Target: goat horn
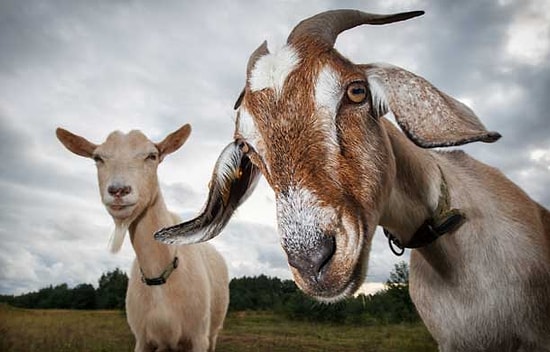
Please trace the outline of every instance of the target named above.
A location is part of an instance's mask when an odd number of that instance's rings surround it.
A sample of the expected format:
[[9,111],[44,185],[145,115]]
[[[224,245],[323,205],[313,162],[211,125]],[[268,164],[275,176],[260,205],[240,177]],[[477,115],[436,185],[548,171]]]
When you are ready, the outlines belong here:
[[339,33],[357,26],[364,24],[381,25],[405,20],[422,15],[425,11],[415,11],[392,14],[375,14],[367,13],[356,10],[341,9],[343,10],[334,10],[323,12],[300,22],[293,30],[290,34],[287,40],[288,44],[295,43],[304,37],[314,38],[317,42],[328,46],[333,47]]

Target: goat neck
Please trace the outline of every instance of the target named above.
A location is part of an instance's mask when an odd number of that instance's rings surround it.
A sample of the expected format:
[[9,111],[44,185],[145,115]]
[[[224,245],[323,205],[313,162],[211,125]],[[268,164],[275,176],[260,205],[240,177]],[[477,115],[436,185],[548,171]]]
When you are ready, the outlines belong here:
[[130,237],[137,259],[139,265],[145,277],[156,277],[161,274],[166,267],[173,261],[176,254],[176,247],[172,246],[168,246],[154,240],[153,233],[160,228],[167,226],[172,225],[174,221],[163,200],[162,194],[158,191],[157,195],[152,198],[151,202],[137,218],[132,223],[129,228]]
[[[447,182],[440,165],[434,157],[431,151],[418,147],[411,142],[387,120],[383,120],[389,137],[396,164],[396,174],[390,196],[386,204],[380,220],[380,225],[389,230],[403,244],[410,243],[419,227],[428,219],[433,217],[439,205],[442,191],[442,183]],[[444,271],[449,267],[449,249],[446,245],[452,245],[452,241],[447,241],[443,239],[418,250],[435,266]],[[452,199],[447,200],[451,202],[452,207]]]

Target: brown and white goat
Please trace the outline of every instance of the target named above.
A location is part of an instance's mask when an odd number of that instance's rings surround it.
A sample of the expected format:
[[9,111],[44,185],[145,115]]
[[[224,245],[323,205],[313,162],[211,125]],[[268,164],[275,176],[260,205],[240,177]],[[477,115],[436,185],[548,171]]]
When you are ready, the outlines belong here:
[[[352,10],[327,11],[303,21],[291,32],[286,46],[274,53],[268,53],[265,43],[252,54],[248,64],[246,86],[236,105],[237,113],[235,139],[222,153],[214,170],[209,197],[204,212],[195,219],[157,233],[155,237],[167,243],[190,243],[206,240],[218,234],[232,214],[252,190],[259,175],[263,174],[275,192],[278,229],[295,281],[303,291],[321,300],[333,301],[352,294],[364,281],[371,242],[377,225],[384,227],[393,243],[403,247],[415,247],[411,255],[410,292],[419,313],[443,351],[550,351],[550,213],[495,169],[477,161],[460,151],[435,151],[428,148],[454,146],[477,141],[495,142],[501,135],[487,130],[468,107],[437,89],[424,79],[398,67],[385,64],[354,65],[333,48],[337,35],[344,30],[363,24],[381,24],[404,20],[422,14],[417,12],[388,15],[375,15]],[[383,116],[391,110],[404,134]]]
[[104,143],[96,145],[83,138],[60,128],[56,131],[58,138],[68,150],[78,155],[94,159],[97,167],[100,192],[103,203],[114,220],[116,228],[113,236],[111,251],[118,251],[128,229],[136,257],[131,270],[126,299],[126,308],[128,323],[136,339],[135,351],[215,351],[217,336],[224,322],[229,300],[227,267],[224,260],[214,247],[206,243],[190,246],[168,246],[153,240],[153,233],[160,228],[176,224],[181,220],[167,209],[158,184],[157,167],[164,157],[180,148],[188,137],[191,129],[188,124],[167,136],[161,143],[153,143],[142,133],[136,130],[123,134],[117,131],[110,134]]

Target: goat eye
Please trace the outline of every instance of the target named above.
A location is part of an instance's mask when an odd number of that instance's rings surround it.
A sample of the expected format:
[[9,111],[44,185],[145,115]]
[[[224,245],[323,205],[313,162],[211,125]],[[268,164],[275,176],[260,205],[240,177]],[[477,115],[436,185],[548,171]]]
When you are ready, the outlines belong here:
[[354,82],[349,85],[346,92],[349,100],[354,103],[360,103],[364,102],[367,97],[367,88],[365,83],[361,82]]
[[146,158],[146,160],[150,160],[155,161],[157,160],[157,154],[154,153],[150,153]]
[[104,161],[100,156],[96,155],[95,156],[94,154],[93,159],[97,164],[103,163]]

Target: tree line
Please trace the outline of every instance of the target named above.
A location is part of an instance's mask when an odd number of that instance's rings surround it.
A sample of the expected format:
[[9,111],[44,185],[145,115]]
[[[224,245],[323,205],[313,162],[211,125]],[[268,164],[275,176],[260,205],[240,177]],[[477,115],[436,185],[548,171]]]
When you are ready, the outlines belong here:
[[[371,295],[359,295],[336,303],[328,304],[321,303],[308,297],[300,291],[292,280],[283,280],[262,275],[251,277],[234,278],[230,282],[230,311],[271,311],[295,320],[318,321],[354,324],[375,324],[409,322],[420,321],[408,292],[408,266],[404,261],[395,266],[383,290]],[[65,284],[43,288],[38,291],[16,296],[0,296],[0,300],[17,307],[27,308],[88,309],[124,309],[128,277],[123,271],[117,269],[100,276],[97,290],[92,284],[80,284],[71,289]]]
[[70,289],[66,283],[54,286],[50,286],[37,291],[16,296],[12,295],[4,295],[0,296],[0,301],[7,303],[15,307],[37,309],[81,309],[85,310],[102,309],[125,309],[125,296],[128,283],[128,275],[118,268],[113,271],[102,274],[99,280],[97,290],[92,284],[80,284]]

